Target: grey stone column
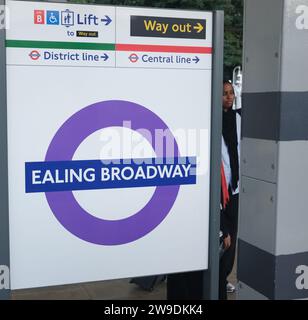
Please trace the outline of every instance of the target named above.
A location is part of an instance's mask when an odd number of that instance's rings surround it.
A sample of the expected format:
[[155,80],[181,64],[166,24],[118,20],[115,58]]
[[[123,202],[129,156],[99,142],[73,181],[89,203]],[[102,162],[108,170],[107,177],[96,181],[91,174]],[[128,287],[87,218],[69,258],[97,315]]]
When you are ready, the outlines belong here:
[[238,276],[239,282],[238,299],[308,299],[308,57],[308,0],[245,0],[244,41],[244,73],[242,129],[241,177],[240,211],[238,253]]

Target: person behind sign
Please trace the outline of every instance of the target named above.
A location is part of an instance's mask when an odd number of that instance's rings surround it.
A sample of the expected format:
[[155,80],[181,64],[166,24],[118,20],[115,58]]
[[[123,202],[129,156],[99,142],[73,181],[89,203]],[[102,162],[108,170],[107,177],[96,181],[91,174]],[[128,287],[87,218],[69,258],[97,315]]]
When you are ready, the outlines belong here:
[[222,206],[221,223],[221,230],[223,234],[224,252],[220,260],[219,277],[219,299],[223,300],[227,300],[227,278],[231,272],[233,267],[235,257],[238,222],[238,208],[239,186],[239,169],[240,147],[240,127],[241,123],[240,110],[233,110],[232,108],[235,97],[233,86],[230,82],[224,80],[223,87],[223,99],[222,103],[223,111],[222,148],[222,169],[225,179],[228,196],[224,197],[227,201],[224,208]]

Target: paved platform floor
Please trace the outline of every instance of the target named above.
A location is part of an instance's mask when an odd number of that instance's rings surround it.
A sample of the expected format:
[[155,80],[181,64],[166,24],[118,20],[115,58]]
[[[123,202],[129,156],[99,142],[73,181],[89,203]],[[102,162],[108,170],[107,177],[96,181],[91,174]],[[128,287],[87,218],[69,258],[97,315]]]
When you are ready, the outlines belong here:
[[[18,290],[12,291],[12,299],[15,300],[166,300],[166,281],[159,283],[151,292],[143,290],[135,284],[130,283],[130,279],[122,279],[122,280],[100,281],[102,282],[87,283],[61,286],[42,288]],[[230,276],[229,280],[235,285],[236,282],[235,270]],[[228,300],[235,300],[237,294],[233,293],[228,295]]]
[[130,279],[123,279],[121,280],[103,281],[99,282],[78,284],[43,288],[33,289],[17,290],[12,292],[12,299],[17,300],[95,300],[166,300],[166,282],[161,283],[156,286],[152,292],[145,291],[134,284],[129,283]]
[[[12,291],[12,299],[15,300],[166,300],[166,281],[159,283],[151,292],[143,290],[137,285],[130,283],[130,279],[124,279],[120,280],[103,281],[99,282],[68,285],[42,288],[18,290]],[[236,262],[229,278],[230,283],[236,284]],[[236,292],[228,295],[228,300],[236,300]]]

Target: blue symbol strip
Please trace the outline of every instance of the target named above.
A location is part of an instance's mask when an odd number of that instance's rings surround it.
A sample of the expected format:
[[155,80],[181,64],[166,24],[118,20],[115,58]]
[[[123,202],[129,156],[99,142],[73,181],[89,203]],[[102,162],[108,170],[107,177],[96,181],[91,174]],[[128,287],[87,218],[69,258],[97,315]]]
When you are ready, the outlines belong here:
[[168,158],[164,159],[160,158],[129,159],[113,160],[93,160],[71,161],[31,162],[25,163],[25,175],[26,179],[25,184],[26,193],[65,191],[124,188],[147,187],[154,186],[185,185],[196,184],[196,157],[179,157],[177,158]]

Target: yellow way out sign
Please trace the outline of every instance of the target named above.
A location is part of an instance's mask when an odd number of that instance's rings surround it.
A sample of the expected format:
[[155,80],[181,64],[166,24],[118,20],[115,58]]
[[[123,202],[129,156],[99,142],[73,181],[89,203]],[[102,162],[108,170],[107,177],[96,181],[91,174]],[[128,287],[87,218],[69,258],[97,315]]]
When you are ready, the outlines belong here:
[[197,39],[206,39],[206,20],[198,19],[173,18],[165,17],[138,16],[131,16],[131,36],[152,37],[180,38]]

